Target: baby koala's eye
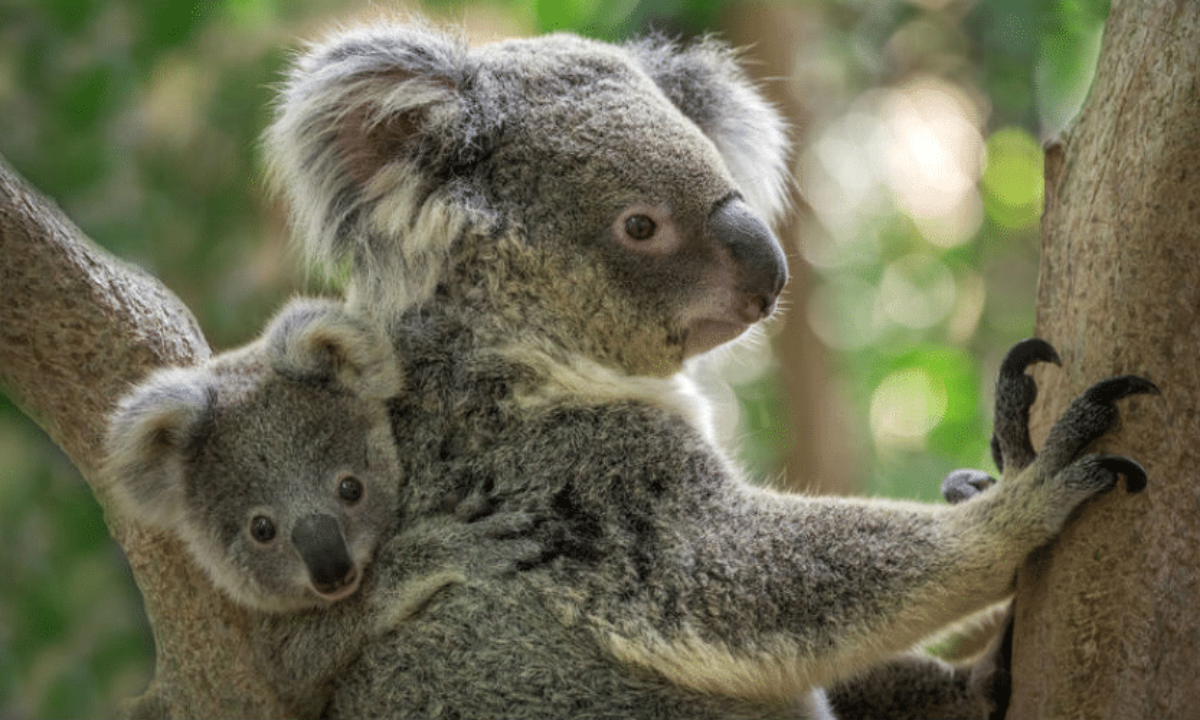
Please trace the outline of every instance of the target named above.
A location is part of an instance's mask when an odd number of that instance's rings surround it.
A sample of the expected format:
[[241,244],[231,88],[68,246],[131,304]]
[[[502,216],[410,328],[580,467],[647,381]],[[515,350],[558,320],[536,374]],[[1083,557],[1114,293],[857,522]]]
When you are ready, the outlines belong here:
[[626,219],[624,225],[624,229],[627,235],[632,239],[641,241],[650,239],[655,233],[657,229],[655,221],[648,216],[643,214],[635,214]]
[[338,487],[338,496],[345,502],[349,504],[353,504],[357,502],[362,498],[364,489],[361,481],[352,476],[347,476],[340,481]]
[[274,522],[269,518],[263,515],[257,515],[252,518],[250,526],[250,533],[254,540],[260,543],[264,544],[268,543],[276,537],[276,527]]

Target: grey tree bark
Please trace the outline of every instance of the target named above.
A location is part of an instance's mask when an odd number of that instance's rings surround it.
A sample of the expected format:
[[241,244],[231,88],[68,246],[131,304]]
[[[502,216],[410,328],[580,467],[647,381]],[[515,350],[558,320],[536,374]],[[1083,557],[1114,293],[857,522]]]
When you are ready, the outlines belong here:
[[1058,347],[1065,366],[1038,371],[1042,399],[1032,423],[1042,436],[1073,394],[1105,375],[1131,372],[1148,376],[1164,389],[1161,397],[1130,400],[1123,406],[1124,430],[1104,442],[1105,448],[1144,460],[1152,480],[1143,496],[1103,498],[1086,509],[1060,540],[1031,561],[1019,574],[1013,662],[1014,692],[1009,718],[1200,718],[1200,507],[1200,27],[1200,3],[1174,0],[1114,0],[1091,92],[1080,115],[1061,139],[1047,146],[1045,208],[1036,333]]

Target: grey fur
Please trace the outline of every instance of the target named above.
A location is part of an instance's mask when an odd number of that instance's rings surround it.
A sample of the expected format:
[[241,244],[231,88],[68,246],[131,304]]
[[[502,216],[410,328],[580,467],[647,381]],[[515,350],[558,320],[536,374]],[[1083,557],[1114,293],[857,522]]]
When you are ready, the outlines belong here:
[[[668,204],[677,219],[699,224],[721,194],[740,192],[758,213],[769,219],[784,207],[786,140],[779,116],[759,95],[725,46],[710,40],[683,49],[661,40],[640,42],[624,49],[565,35],[498,43],[471,50],[462,40],[418,23],[371,26],[345,31],[309,49],[290,73],[265,141],[271,176],[290,204],[294,224],[310,259],[323,268],[349,259],[354,266],[353,296],[373,306],[405,307],[429,298],[458,240],[466,234],[507,233],[516,227],[532,242],[554,242],[564,233],[611,222],[613,210],[642,197]],[[675,167],[686,164],[700,172],[691,178],[678,177]]]
[[[711,440],[704,407],[679,373],[686,359],[729,340],[773,311],[786,271],[781,250],[762,218],[778,205],[784,164],[781,124],[717,41],[680,48],[656,39],[621,48],[563,35],[470,48],[425,26],[380,25],[346,32],[309,49],[289,78],[268,143],[276,176],[292,200],[299,232],[319,263],[351,262],[352,304],[386,322],[407,386],[389,407],[403,475],[398,528],[379,553],[364,593],[326,611],[278,618],[269,645],[286,645],[301,667],[280,669],[284,679],[307,676],[325,651],[332,655],[327,715],[341,717],[830,717],[839,708],[878,717],[980,717],[1001,705],[995,672],[986,665],[960,670],[902,653],[944,626],[1007,597],[1017,568],[1032,550],[1052,540],[1082,502],[1112,487],[1130,462],[1076,455],[1116,420],[1109,386],[1084,394],[1064,416],[1041,455],[1008,463],[998,485],[951,506],[788,495],[749,486]],[[505,532],[464,544],[475,524],[446,509],[473,506]],[[1028,430],[1006,415],[998,427],[1006,448]],[[1026,413],[1033,396],[1006,397],[997,406]]]

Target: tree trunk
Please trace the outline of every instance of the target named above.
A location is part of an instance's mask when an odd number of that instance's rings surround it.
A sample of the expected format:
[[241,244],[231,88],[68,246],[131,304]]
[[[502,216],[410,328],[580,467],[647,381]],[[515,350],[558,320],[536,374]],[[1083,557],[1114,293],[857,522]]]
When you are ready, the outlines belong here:
[[276,717],[282,712],[256,673],[247,637],[248,615],[225,599],[187,557],[180,543],[164,533],[150,532],[128,518],[115,516],[107,500],[102,474],[102,443],[109,413],[121,395],[156,366],[200,361],[211,353],[197,324],[182,302],[155,279],[115,259],[86,238],[54,205],[33,191],[0,158],[0,387],[64,449],[106,508],[109,530],[127,555],[144,600],[157,645],[156,677],[147,693],[127,709],[132,715],[186,717]]
[[1200,3],[1171,0],[1114,0],[1091,94],[1067,136],[1047,146],[1046,197],[1036,333],[1058,347],[1065,367],[1038,371],[1042,400],[1034,415],[1035,434],[1042,435],[1073,395],[1098,378],[1117,373],[1140,373],[1160,384],[1164,396],[1134,399],[1123,403],[1124,430],[1104,441],[1104,448],[1142,460],[1150,473],[1150,486],[1142,496],[1104,497],[1088,507],[1060,540],[1033,559],[1019,574],[1013,661],[1014,689],[1010,718],[1200,718],[1200,490],[1200,154]]

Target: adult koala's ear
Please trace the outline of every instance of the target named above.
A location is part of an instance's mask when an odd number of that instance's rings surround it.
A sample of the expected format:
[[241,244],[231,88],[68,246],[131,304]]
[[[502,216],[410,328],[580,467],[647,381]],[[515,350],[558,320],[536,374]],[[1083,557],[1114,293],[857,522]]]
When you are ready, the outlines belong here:
[[206,434],[216,399],[216,387],[213,379],[205,368],[165,368],[157,371],[120,401],[110,419],[103,476],[114,501],[125,513],[160,527],[173,527],[185,512],[184,467],[187,457]]
[[396,356],[382,328],[366,317],[349,311],[342,305],[333,301],[305,298],[293,299],[272,321],[264,334],[269,362],[273,370],[285,377],[302,382],[323,382],[334,383],[364,398],[383,400],[398,394],[403,386]]
[[631,43],[628,47],[667,97],[710,138],[717,148],[747,202],[768,221],[774,221],[787,206],[787,182],[790,175],[787,163],[789,145],[785,124],[778,112],[761,94],[739,64],[737,52],[715,38],[705,38],[685,46],[658,36]]
[[474,112],[466,89],[472,74],[469,50],[464,42],[416,21],[402,25],[379,24],[343,31],[309,47],[296,61],[283,85],[273,124],[266,131],[264,141],[270,178],[289,203],[292,222],[311,263],[330,271],[347,258],[354,263],[353,284],[376,283],[382,287],[352,287],[365,302],[407,306],[431,294],[444,253],[470,217],[438,186],[454,166],[471,162],[486,144],[482,113]]

